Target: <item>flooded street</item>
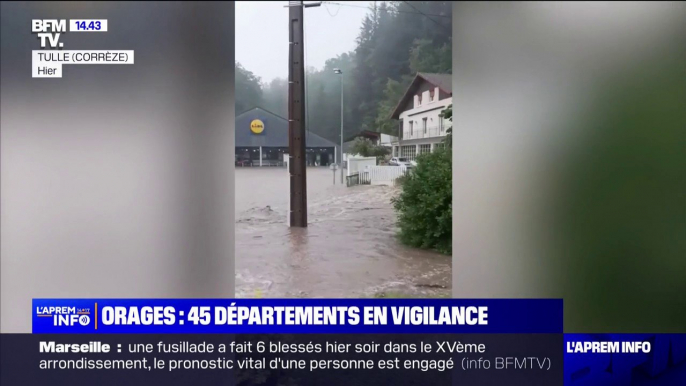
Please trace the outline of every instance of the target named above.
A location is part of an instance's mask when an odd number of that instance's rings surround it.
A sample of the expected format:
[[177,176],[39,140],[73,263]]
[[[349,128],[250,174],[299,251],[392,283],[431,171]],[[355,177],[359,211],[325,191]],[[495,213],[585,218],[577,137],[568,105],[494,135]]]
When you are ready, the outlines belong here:
[[333,185],[333,172],[326,168],[308,168],[308,228],[290,228],[287,224],[289,193],[289,176],[285,167],[244,168],[236,167],[236,297],[316,297],[419,296],[449,296],[451,285],[451,257],[432,252],[405,247],[396,240],[395,214],[390,199],[398,193],[398,189],[388,186],[358,186],[347,188],[340,184],[340,174],[336,173],[336,185]]

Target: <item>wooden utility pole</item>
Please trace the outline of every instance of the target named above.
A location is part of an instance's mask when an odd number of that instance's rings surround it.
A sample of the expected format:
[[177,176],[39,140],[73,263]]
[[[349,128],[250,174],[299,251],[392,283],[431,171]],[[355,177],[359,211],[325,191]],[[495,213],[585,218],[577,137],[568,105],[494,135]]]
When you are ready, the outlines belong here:
[[305,100],[304,41],[304,29],[303,25],[304,7],[302,1],[289,1],[289,21],[290,25],[289,40],[289,152],[290,194],[290,227],[307,227],[307,196],[306,163]]

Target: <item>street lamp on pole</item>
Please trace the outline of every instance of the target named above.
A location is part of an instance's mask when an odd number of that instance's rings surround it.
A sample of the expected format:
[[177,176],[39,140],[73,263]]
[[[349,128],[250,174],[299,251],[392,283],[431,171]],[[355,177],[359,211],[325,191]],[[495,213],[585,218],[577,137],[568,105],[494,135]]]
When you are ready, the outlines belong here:
[[341,126],[340,141],[341,155],[341,159],[340,157],[341,163],[340,172],[341,184],[345,183],[344,182],[343,163],[343,140],[344,142],[343,131],[344,106],[343,91],[343,73],[341,69],[335,68],[333,73],[340,75],[341,100],[341,120],[340,118]]

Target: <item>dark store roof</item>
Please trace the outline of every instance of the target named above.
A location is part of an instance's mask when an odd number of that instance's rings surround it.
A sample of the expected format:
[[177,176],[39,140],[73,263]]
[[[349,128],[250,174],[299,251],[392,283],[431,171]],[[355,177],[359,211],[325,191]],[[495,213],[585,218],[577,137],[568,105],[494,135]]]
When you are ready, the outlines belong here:
[[[278,115],[258,107],[256,107],[238,115],[235,120],[235,147],[288,147],[288,120]],[[334,143],[311,132],[307,132],[306,147],[311,148],[322,147],[336,147]],[[255,134],[251,131],[250,126],[251,122],[256,119],[262,120],[264,127],[262,134]]]

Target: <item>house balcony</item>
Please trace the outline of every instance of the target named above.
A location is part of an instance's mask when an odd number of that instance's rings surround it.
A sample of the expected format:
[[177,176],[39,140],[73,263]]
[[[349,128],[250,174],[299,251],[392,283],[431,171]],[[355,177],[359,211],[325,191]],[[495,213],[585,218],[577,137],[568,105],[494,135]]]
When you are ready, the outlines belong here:
[[408,128],[402,133],[401,140],[407,140],[420,139],[445,137],[450,126],[444,126],[442,127],[428,127],[425,129],[421,128],[414,128],[411,132]]

